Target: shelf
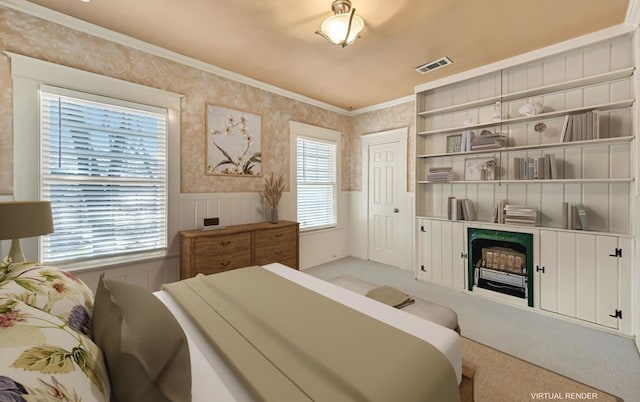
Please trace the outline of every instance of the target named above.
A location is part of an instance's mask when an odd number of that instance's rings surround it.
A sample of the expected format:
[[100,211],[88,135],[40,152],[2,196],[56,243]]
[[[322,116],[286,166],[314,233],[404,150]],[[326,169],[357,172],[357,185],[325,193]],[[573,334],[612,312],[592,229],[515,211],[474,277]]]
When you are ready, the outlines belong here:
[[627,68],[610,72],[592,76],[555,84],[553,84],[537,88],[505,94],[501,97],[503,102],[544,94],[548,94],[561,91],[573,89],[616,80],[627,78],[633,75],[635,67]]
[[558,143],[541,144],[533,145],[500,148],[494,149],[451,153],[429,154],[418,155],[415,157],[426,159],[431,158],[451,156],[473,155],[509,152],[523,151],[537,149],[580,146],[594,146],[606,144],[612,144],[630,142],[635,138],[632,136],[626,136],[624,137],[620,137],[597,139],[593,140],[577,141]]
[[572,89],[615,80],[627,78],[633,75],[635,67],[627,68],[593,76],[545,86],[506,94],[477,100],[457,105],[419,112],[417,116],[426,117],[439,114],[449,113],[461,110],[490,105],[498,101],[505,102],[518,99]]
[[437,182],[422,180],[416,182],[420,184],[439,185],[444,184],[498,184],[498,185],[511,183],[518,184],[528,184],[532,183],[535,184],[558,183],[564,184],[573,183],[630,183],[635,180],[632,178],[598,178],[594,179],[545,179],[523,180],[508,179],[502,180],[461,180],[442,182]]
[[585,107],[550,112],[529,116],[525,116],[476,124],[465,126],[461,126],[449,128],[425,131],[417,133],[418,135],[423,136],[465,131],[501,125],[508,125],[513,124],[559,117],[564,115],[573,114],[590,111],[591,110],[598,110],[602,111],[620,109],[629,107],[633,105],[634,101],[633,99]]
[[466,109],[479,107],[491,105],[497,102],[502,100],[502,96],[498,96],[482,99],[461,104],[457,105],[454,105],[442,108],[419,112],[418,116],[422,117],[426,117],[439,114],[449,113]]
[[470,225],[497,225],[505,227],[512,227],[542,230],[547,230],[560,232],[583,233],[594,234],[632,238],[633,235],[626,233],[621,233],[583,230],[567,229],[555,227],[545,226],[511,225],[513,224],[501,224],[496,222],[480,221],[457,220],[453,221],[445,217],[423,216],[416,216],[416,220],[424,219],[436,221],[466,223]]

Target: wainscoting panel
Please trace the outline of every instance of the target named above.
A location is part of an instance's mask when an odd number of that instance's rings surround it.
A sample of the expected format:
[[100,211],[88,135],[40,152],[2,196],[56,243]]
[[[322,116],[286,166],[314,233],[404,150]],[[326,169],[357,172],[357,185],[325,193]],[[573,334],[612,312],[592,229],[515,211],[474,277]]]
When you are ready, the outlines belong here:
[[[202,223],[204,218],[220,217],[220,224],[227,226],[260,222],[265,220],[265,214],[260,193],[183,193],[180,197],[180,211],[181,215],[180,230],[186,230],[195,229]],[[285,211],[281,211],[282,219],[284,219]]]

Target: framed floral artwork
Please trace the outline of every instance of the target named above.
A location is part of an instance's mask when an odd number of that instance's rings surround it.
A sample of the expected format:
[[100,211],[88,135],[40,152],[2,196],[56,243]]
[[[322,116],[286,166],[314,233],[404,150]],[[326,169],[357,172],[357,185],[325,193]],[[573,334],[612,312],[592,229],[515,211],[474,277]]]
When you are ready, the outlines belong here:
[[261,176],[261,115],[214,105],[206,104],[206,175],[226,175]]

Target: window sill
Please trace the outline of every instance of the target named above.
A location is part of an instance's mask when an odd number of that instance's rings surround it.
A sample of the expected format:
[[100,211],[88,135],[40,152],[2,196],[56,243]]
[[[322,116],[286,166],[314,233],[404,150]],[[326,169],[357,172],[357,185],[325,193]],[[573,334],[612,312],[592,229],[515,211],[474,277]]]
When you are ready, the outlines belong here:
[[317,234],[321,234],[323,233],[336,231],[343,230],[343,228],[339,226],[335,226],[333,227],[327,227],[315,229],[300,230],[300,237],[304,236]]
[[162,251],[148,252],[116,257],[99,258],[77,262],[62,263],[51,263],[54,265],[66,271],[74,273],[87,272],[127,265],[163,260],[169,258],[178,257],[178,255],[168,255],[164,250]]

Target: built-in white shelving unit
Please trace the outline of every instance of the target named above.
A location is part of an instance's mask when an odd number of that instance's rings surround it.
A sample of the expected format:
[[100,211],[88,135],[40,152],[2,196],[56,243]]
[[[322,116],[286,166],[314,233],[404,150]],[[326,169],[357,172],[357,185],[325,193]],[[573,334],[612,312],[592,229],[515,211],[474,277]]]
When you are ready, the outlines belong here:
[[[425,86],[416,88],[416,244],[416,278],[465,289],[469,278],[466,263],[466,228],[491,226],[508,231],[525,231],[534,235],[536,272],[535,279],[535,308],[541,309],[630,333],[631,299],[629,282],[635,232],[633,221],[636,189],[635,143],[636,87],[635,38],[630,34],[437,87]],[[499,224],[493,220],[495,206],[502,201],[510,204],[527,205],[540,211],[537,227]],[[502,148],[464,151],[449,148],[450,141],[468,132],[478,137],[482,131],[502,134],[507,140]],[[533,179],[520,177],[516,165],[520,159],[538,160],[552,154],[558,173],[553,178]],[[577,141],[562,141],[567,116],[597,113],[595,131]],[[563,217],[563,203],[585,205],[589,223],[586,230],[566,229]],[[475,210],[474,221],[448,221],[449,197],[471,200]],[[489,181],[467,176],[469,165],[489,157],[496,162]],[[426,179],[432,168],[451,168],[455,175],[448,181]],[[537,103],[544,107],[538,114],[525,116],[518,113],[524,105]],[[568,298],[561,296],[568,288],[577,295],[578,304],[567,306]],[[593,261],[586,263],[580,254],[594,249]],[[623,247],[622,257],[606,249],[611,245]],[[557,240],[569,241],[567,247],[550,247]],[[437,275],[425,269],[442,263]],[[609,275],[608,280],[601,280],[601,275]],[[541,263],[551,267],[543,271]]]

